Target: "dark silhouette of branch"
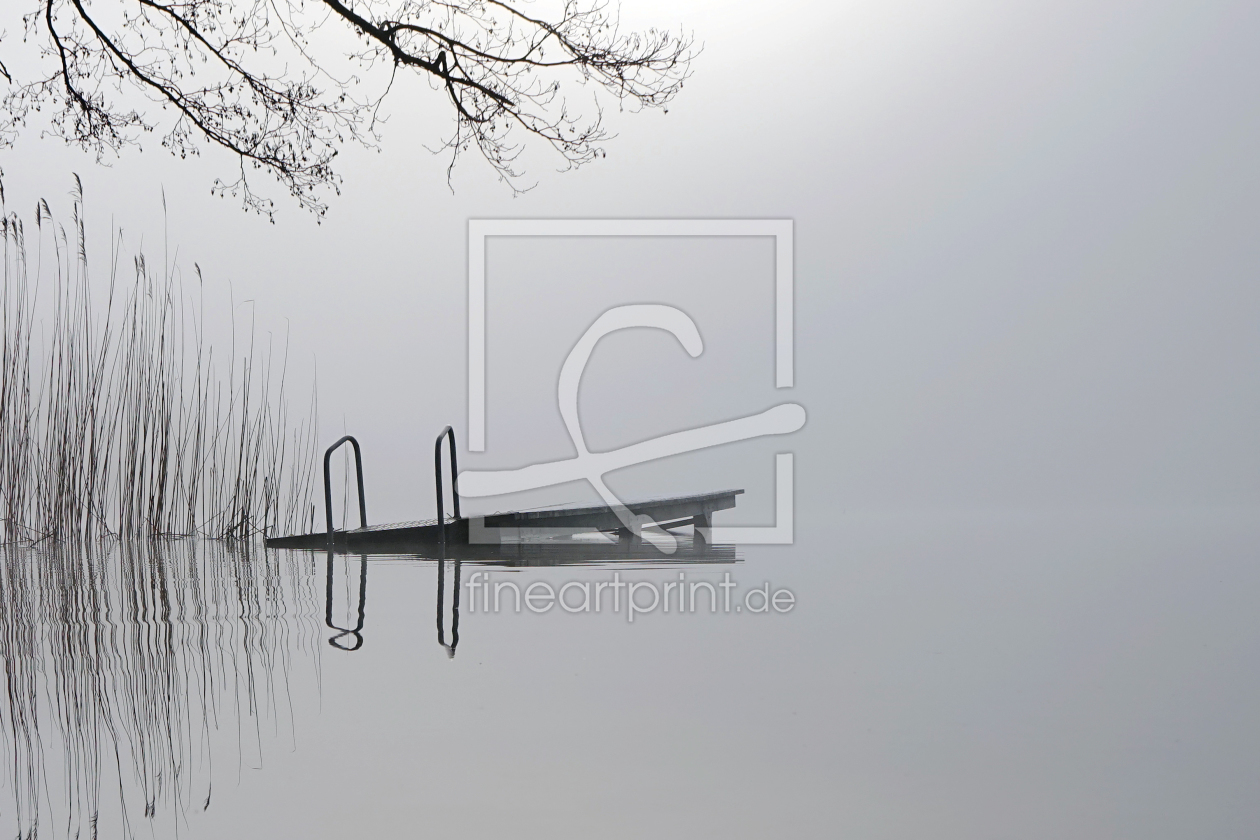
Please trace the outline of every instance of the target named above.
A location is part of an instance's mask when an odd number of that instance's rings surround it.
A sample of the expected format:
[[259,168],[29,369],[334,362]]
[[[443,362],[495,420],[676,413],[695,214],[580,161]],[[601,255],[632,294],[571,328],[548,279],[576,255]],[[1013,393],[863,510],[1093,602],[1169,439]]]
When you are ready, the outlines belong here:
[[[241,196],[247,206],[271,216],[275,204],[253,192],[248,179],[254,169],[272,173],[303,206],[320,214],[326,210],[325,191],[340,186],[332,161],[346,143],[377,144],[380,109],[399,72],[414,72],[446,96],[455,126],[438,147],[451,155],[447,179],[460,155],[474,148],[514,191],[529,189],[517,159],[530,136],[554,149],[566,169],[603,155],[601,144],[608,139],[599,93],[631,108],[666,107],[682,87],[697,49],[691,39],[660,30],[621,33],[616,12],[601,0],[561,0],[552,17],[535,16],[501,0],[45,0],[27,0],[35,6],[22,19],[27,41],[39,44],[42,56],[32,79],[0,62],[0,71],[9,85],[0,114],[0,142],[11,143],[39,110],[51,112],[51,132],[102,157],[157,131],[164,146],[181,157],[198,154],[205,144],[224,148],[239,158],[240,175],[233,183],[215,182],[214,191]],[[585,113],[569,107],[568,92],[585,92]]]

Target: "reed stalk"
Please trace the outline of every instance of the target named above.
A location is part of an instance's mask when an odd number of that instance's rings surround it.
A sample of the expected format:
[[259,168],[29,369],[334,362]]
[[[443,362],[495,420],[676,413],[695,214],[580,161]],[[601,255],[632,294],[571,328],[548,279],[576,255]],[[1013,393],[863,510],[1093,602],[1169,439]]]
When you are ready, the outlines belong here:
[[204,298],[207,285],[198,266],[191,289],[170,261],[155,266],[141,253],[130,259],[130,281],[123,279],[124,251],[120,235],[112,236],[107,286],[98,290],[90,280],[81,186],[76,177],[71,228],[58,224],[46,200],[38,203],[35,216],[36,243],[28,248],[28,226],[5,206],[0,186],[0,238],[3,244],[3,343],[0,347],[0,543],[76,542],[110,537],[159,538],[196,535],[227,540],[250,540],[270,531],[296,532],[306,524],[315,474],[317,433],[315,390],[305,415],[292,418],[286,399],[289,344],[257,343],[253,316],[239,335],[234,307],[227,353],[218,352],[207,336]]

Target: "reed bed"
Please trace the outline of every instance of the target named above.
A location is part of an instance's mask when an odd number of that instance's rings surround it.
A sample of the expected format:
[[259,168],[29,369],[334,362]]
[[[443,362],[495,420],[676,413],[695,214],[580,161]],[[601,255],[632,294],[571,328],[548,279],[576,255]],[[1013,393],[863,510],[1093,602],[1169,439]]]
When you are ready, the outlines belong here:
[[0,648],[6,688],[0,703],[0,750],[4,755],[7,801],[0,800],[0,833],[17,838],[175,836],[193,813],[210,807],[216,784],[238,784],[243,766],[258,765],[274,735],[294,735],[290,678],[318,686],[322,604],[314,560],[291,552],[267,552],[254,543],[191,540],[156,546],[152,541],[120,541],[91,548],[54,543],[35,546],[0,545]]
[[227,540],[251,539],[268,532],[295,532],[308,521],[316,460],[316,394],[313,386],[306,416],[292,417],[285,397],[288,348],[256,341],[254,322],[239,326],[232,301],[226,351],[218,350],[207,336],[205,284],[198,267],[190,284],[169,261],[155,266],[142,253],[125,260],[120,235],[111,237],[107,284],[90,282],[81,185],[76,178],[70,229],[57,222],[46,200],[37,203],[34,231],[6,207],[0,186],[0,237],[3,241],[3,345],[0,349],[0,541],[7,543],[76,542],[108,537],[149,538],[196,535]]

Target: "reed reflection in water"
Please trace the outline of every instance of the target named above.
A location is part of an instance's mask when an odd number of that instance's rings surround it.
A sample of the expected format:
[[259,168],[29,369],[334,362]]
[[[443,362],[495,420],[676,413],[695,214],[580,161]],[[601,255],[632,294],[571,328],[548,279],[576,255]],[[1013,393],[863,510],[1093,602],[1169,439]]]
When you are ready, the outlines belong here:
[[323,583],[311,556],[218,542],[182,540],[159,543],[116,542],[97,550],[0,546],[0,651],[4,658],[5,696],[0,705],[9,802],[0,801],[0,835],[19,838],[133,836],[140,827],[156,836],[172,836],[190,812],[210,807],[215,781],[235,783],[243,764],[260,762],[267,738],[292,734],[291,674],[318,684]]

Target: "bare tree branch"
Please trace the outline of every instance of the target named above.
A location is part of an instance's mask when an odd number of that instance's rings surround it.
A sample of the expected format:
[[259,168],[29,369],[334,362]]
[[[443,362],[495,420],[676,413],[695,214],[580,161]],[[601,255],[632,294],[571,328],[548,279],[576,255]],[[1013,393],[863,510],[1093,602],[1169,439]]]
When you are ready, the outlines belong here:
[[[274,203],[253,193],[249,180],[254,170],[268,171],[305,207],[321,215],[327,208],[323,195],[341,184],[332,162],[345,143],[376,145],[380,109],[399,72],[414,72],[444,94],[455,126],[439,146],[452,154],[446,177],[462,154],[474,148],[515,192],[529,188],[517,163],[525,141],[532,137],[554,150],[566,169],[601,156],[606,134],[600,94],[632,109],[666,107],[682,87],[697,51],[692,39],[657,29],[622,34],[616,12],[602,0],[557,0],[554,16],[529,15],[507,0],[29,0],[35,7],[22,18],[26,39],[41,46],[34,77],[23,78],[0,62],[0,73],[9,84],[0,113],[0,143],[11,143],[38,111],[49,110],[52,133],[101,157],[160,129],[162,144],[179,157],[199,154],[206,144],[228,150],[239,159],[240,176],[232,183],[216,182],[213,190],[240,196],[247,206],[271,216]],[[583,92],[585,113],[569,109],[568,93]]]

